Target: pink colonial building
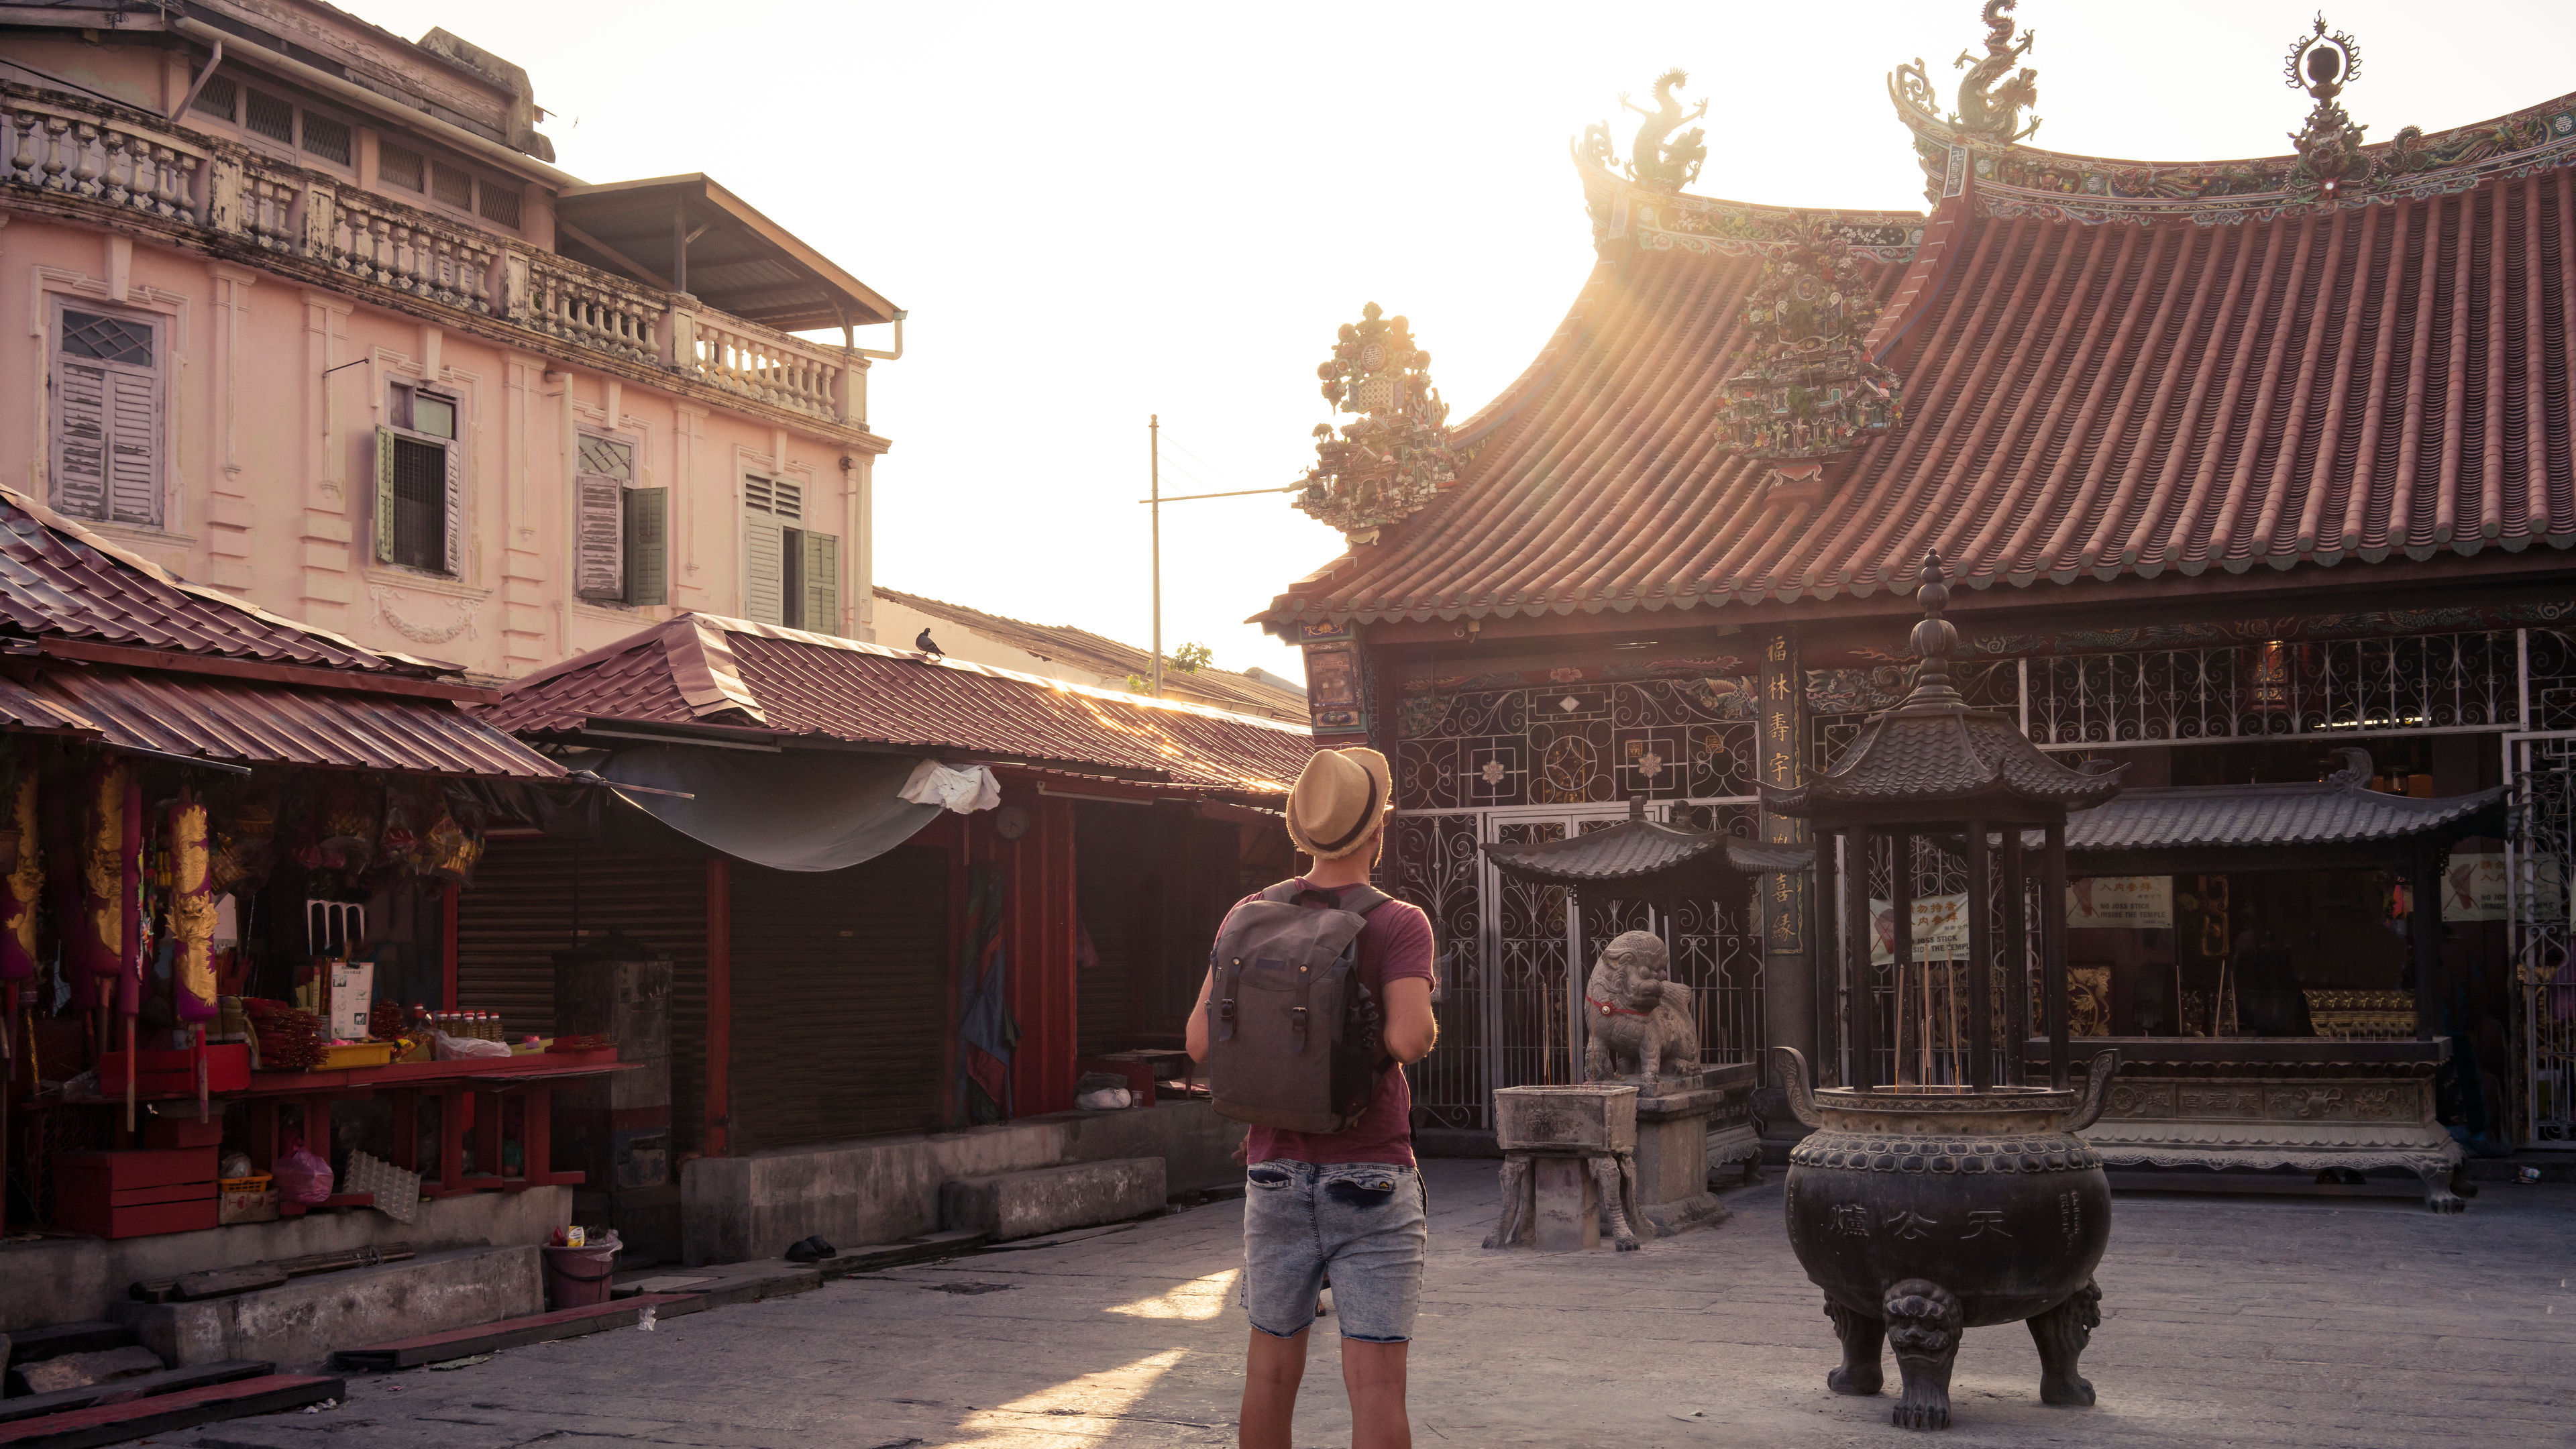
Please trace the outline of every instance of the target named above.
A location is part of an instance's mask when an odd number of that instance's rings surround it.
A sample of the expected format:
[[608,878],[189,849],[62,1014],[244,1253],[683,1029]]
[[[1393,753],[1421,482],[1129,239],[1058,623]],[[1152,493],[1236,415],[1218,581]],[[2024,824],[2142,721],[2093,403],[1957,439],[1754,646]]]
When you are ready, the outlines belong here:
[[[172,571],[377,648],[431,655],[490,677],[515,676],[689,610],[871,640],[868,512],[872,463],[889,445],[867,427],[868,359],[899,355],[902,311],[703,174],[591,185],[553,166],[525,71],[439,29],[412,43],[308,0],[97,1],[0,13],[0,326],[27,343],[0,353],[0,481]],[[855,348],[852,328],[895,323],[892,350]]]

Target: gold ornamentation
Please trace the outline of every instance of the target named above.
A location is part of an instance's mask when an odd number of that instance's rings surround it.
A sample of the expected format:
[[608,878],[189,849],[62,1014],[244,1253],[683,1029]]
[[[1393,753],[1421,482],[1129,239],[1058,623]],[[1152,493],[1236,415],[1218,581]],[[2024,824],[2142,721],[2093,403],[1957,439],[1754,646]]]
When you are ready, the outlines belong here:
[[2020,124],[2021,113],[2036,102],[2035,70],[2025,67],[2012,76],[2013,65],[2035,44],[2036,31],[2026,32],[2016,44],[2012,39],[2016,26],[2009,16],[2017,0],[1987,0],[1982,13],[1989,27],[1984,58],[1973,63],[1970,51],[1963,49],[1954,65],[1968,70],[1957,91],[1956,129],[1968,136],[1998,144],[2013,144],[2035,133],[2041,123],[2035,118],[2025,127]]

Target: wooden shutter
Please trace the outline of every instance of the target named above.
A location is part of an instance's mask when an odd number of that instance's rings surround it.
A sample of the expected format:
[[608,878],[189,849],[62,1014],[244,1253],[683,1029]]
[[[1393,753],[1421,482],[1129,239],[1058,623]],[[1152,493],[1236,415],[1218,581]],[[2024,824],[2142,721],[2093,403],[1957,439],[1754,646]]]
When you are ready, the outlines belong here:
[[157,372],[138,371],[111,364],[108,368],[108,499],[112,521],[153,527],[160,519],[159,447],[160,379]]
[[104,520],[108,515],[106,416],[107,369],[104,364],[58,357],[55,370],[52,466],[54,505],[69,516]]
[[375,556],[378,562],[393,563],[396,551],[396,504],[394,480],[396,435],[391,428],[380,426],[376,429],[375,478]]
[[624,490],[624,516],[625,602],[631,605],[658,605],[667,603],[667,488],[637,488]]
[[803,534],[803,628],[815,632],[838,635],[840,621],[837,537],[809,532]]
[[625,509],[622,484],[614,478],[585,474],[576,478],[576,562],[577,594],[586,601],[617,602],[625,597],[625,568],[622,541]]
[[783,621],[782,578],[783,526],[775,516],[755,508],[746,508],[743,515],[745,538],[745,568],[742,590],[743,617],[755,622],[778,624]]
[[461,439],[446,441],[441,448],[444,470],[443,525],[443,572],[462,578],[464,574],[463,524],[466,508],[461,466],[463,447]]

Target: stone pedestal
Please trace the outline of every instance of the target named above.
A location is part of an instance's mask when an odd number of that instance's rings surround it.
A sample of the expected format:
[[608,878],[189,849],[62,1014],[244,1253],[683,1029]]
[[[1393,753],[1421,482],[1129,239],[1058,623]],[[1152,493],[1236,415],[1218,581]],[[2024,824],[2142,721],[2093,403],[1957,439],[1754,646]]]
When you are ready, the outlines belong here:
[[1731,1214],[1708,1189],[1708,1120],[1724,1096],[1722,1091],[1669,1079],[1659,1084],[1667,1090],[1638,1100],[1635,1158],[1639,1215],[1666,1236],[1694,1227],[1722,1222]]
[[1702,1086],[1719,1095],[1707,1119],[1706,1157],[1711,1186],[1723,1186],[1730,1176],[1749,1184],[1765,1159],[1765,1142],[1757,1129],[1753,1107],[1761,1069],[1752,1062],[1704,1068]]
[[1541,1252],[1564,1252],[1590,1250],[1599,1247],[1599,1196],[1590,1162],[1582,1157],[1537,1157],[1532,1164],[1534,1175],[1534,1246]]

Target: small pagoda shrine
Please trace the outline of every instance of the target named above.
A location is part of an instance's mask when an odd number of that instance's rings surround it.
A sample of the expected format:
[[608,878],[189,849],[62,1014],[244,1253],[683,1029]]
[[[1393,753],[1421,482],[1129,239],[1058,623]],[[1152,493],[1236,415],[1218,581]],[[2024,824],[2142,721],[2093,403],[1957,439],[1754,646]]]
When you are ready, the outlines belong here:
[[[1873,1395],[1882,1387],[1882,1348],[1892,1341],[1904,1381],[1893,1422],[1911,1430],[1949,1427],[1949,1378],[1964,1328],[2025,1320],[2040,1351],[2044,1403],[2087,1406],[2095,1400],[2076,1363],[2100,1314],[2092,1274],[2108,1244],[2110,1196],[2101,1158],[2077,1134],[2099,1117],[2119,1056],[2106,1050],[2092,1061],[2082,1092],[2070,1091],[2062,911],[2068,814],[2116,797],[2119,770],[2068,769],[2041,752],[2003,712],[1971,708],[1951,680],[1958,631],[1943,616],[1949,589],[1936,552],[1927,552],[1919,576],[1913,688],[1901,703],[1868,719],[1833,769],[1793,787],[1761,786],[1766,809],[1807,821],[1818,836],[1819,900],[1832,902],[1835,840],[1847,872],[1841,958],[1851,988],[1843,997],[1852,1081],[1813,1092],[1798,1049],[1779,1045],[1794,1111],[1814,1132],[1792,1149],[1786,1190],[1790,1239],[1803,1267],[1824,1291],[1845,1355],[1827,1383],[1837,1393]],[[1916,961],[1913,888],[1918,842],[1965,859],[1965,961]],[[2022,1084],[2020,1025],[2035,956],[2043,986],[2051,1079],[2045,1087]],[[1877,1082],[1879,1018],[1871,982],[1874,940],[1888,945],[1896,970],[1892,1086]],[[1869,864],[1876,836],[1889,841],[1891,898],[1884,928],[1872,920]],[[2032,827],[2041,832],[2038,950],[2030,949],[2025,859]],[[2012,1045],[1998,1085],[1994,995],[1999,978]]]

